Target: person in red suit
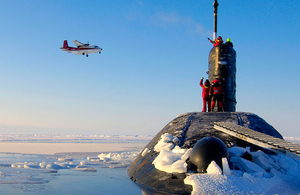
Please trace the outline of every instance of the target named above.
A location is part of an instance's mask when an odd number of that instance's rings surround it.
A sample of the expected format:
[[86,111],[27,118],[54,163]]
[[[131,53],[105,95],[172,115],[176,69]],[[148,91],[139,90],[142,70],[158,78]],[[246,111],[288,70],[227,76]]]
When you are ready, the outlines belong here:
[[214,111],[214,108],[217,101],[218,103],[218,111],[222,111],[223,109],[223,94],[222,89],[224,82],[225,84],[225,80],[223,77],[222,81],[220,78],[216,78],[211,84],[210,96],[212,99],[212,101],[211,110]]
[[202,112],[206,112],[206,106],[207,104],[207,109],[209,113],[211,110],[211,99],[209,95],[210,89],[210,83],[208,79],[206,80],[204,84],[203,85],[203,80],[204,78],[202,77],[200,82],[200,86],[201,86],[203,90],[202,89],[203,104],[203,108]]
[[215,41],[213,41],[208,38],[208,40],[212,43],[213,43],[214,48],[215,46],[223,44],[223,40],[221,36],[218,37],[218,39],[217,37]]

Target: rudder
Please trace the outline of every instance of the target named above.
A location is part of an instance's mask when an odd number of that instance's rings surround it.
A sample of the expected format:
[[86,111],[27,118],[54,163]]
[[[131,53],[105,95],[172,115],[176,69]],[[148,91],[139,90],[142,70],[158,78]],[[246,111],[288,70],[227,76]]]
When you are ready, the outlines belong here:
[[64,48],[68,48],[69,47],[68,44],[67,40],[64,40],[63,47]]

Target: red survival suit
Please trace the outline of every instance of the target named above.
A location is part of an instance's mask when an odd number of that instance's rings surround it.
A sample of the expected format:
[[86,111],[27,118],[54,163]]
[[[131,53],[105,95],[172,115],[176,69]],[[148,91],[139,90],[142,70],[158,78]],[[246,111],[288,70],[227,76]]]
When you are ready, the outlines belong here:
[[213,41],[209,39],[210,42],[214,44],[213,45],[214,47],[218,45],[221,45],[223,42],[223,40],[221,36],[219,36],[219,37],[214,40],[216,41]]
[[200,82],[200,86],[202,87],[203,91],[202,90],[203,104],[203,111],[201,112],[206,112],[206,105],[207,103],[208,111],[209,113],[211,110],[211,99],[209,95],[210,91],[210,85],[209,80],[206,80],[203,86],[203,77]]
[[212,82],[211,87],[210,95],[212,98],[212,103],[211,107],[213,112],[215,105],[216,101],[218,101],[218,111],[222,111],[223,105],[223,94],[222,89],[224,82],[225,84],[225,79],[223,78],[222,80],[218,78],[217,78]]

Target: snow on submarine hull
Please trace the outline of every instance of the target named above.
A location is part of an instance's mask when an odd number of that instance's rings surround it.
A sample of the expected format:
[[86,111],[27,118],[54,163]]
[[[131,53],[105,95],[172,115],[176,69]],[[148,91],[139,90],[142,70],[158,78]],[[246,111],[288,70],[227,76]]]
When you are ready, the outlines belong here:
[[176,145],[184,149],[193,148],[196,143],[203,138],[208,137],[214,137],[223,141],[228,148],[236,146],[243,147],[250,147],[256,150],[264,150],[263,148],[244,141],[215,129],[214,126],[214,122],[229,122],[252,129],[258,132],[272,136],[279,139],[283,139],[282,135],[264,120],[255,114],[243,112],[194,112],[181,115],[177,117],[165,126],[145,147],[132,163],[128,170],[128,174],[131,180],[140,185],[154,191],[172,194],[191,194],[193,186],[184,184],[184,180],[187,176],[187,173],[170,173],[156,169],[153,162],[159,154],[159,152],[155,151],[155,147],[160,140],[162,135],[166,133],[178,138],[174,146]]

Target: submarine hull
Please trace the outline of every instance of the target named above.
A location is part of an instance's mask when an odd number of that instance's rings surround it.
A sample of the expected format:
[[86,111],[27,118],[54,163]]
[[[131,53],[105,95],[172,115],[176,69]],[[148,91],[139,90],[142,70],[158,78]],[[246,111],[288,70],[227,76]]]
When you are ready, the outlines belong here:
[[[207,137],[215,137],[223,141],[228,148],[235,146],[245,147],[249,146],[252,148],[259,147],[236,138],[215,129],[213,123],[216,122],[231,122],[277,138],[283,139],[282,135],[274,128],[263,119],[256,115],[251,113],[239,112],[219,112],[215,113],[197,112],[183,114],[177,117],[165,126],[145,147],[133,162],[128,170],[128,174],[131,180],[140,185],[152,190],[165,193],[174,194],[191,194],[192,190],[192,186],[184,184],[184,180],[187,176],[186,173],[169,173],[156,169],[152,163],[158,155],[159,153],[154,150],[154,148],[161,138],[163,134],[167,133],[179,139],[177,145],[185,149],[193,148],[196,143],[201,139]],[[142,154],[145,150],[150,151],[146,154]]]

